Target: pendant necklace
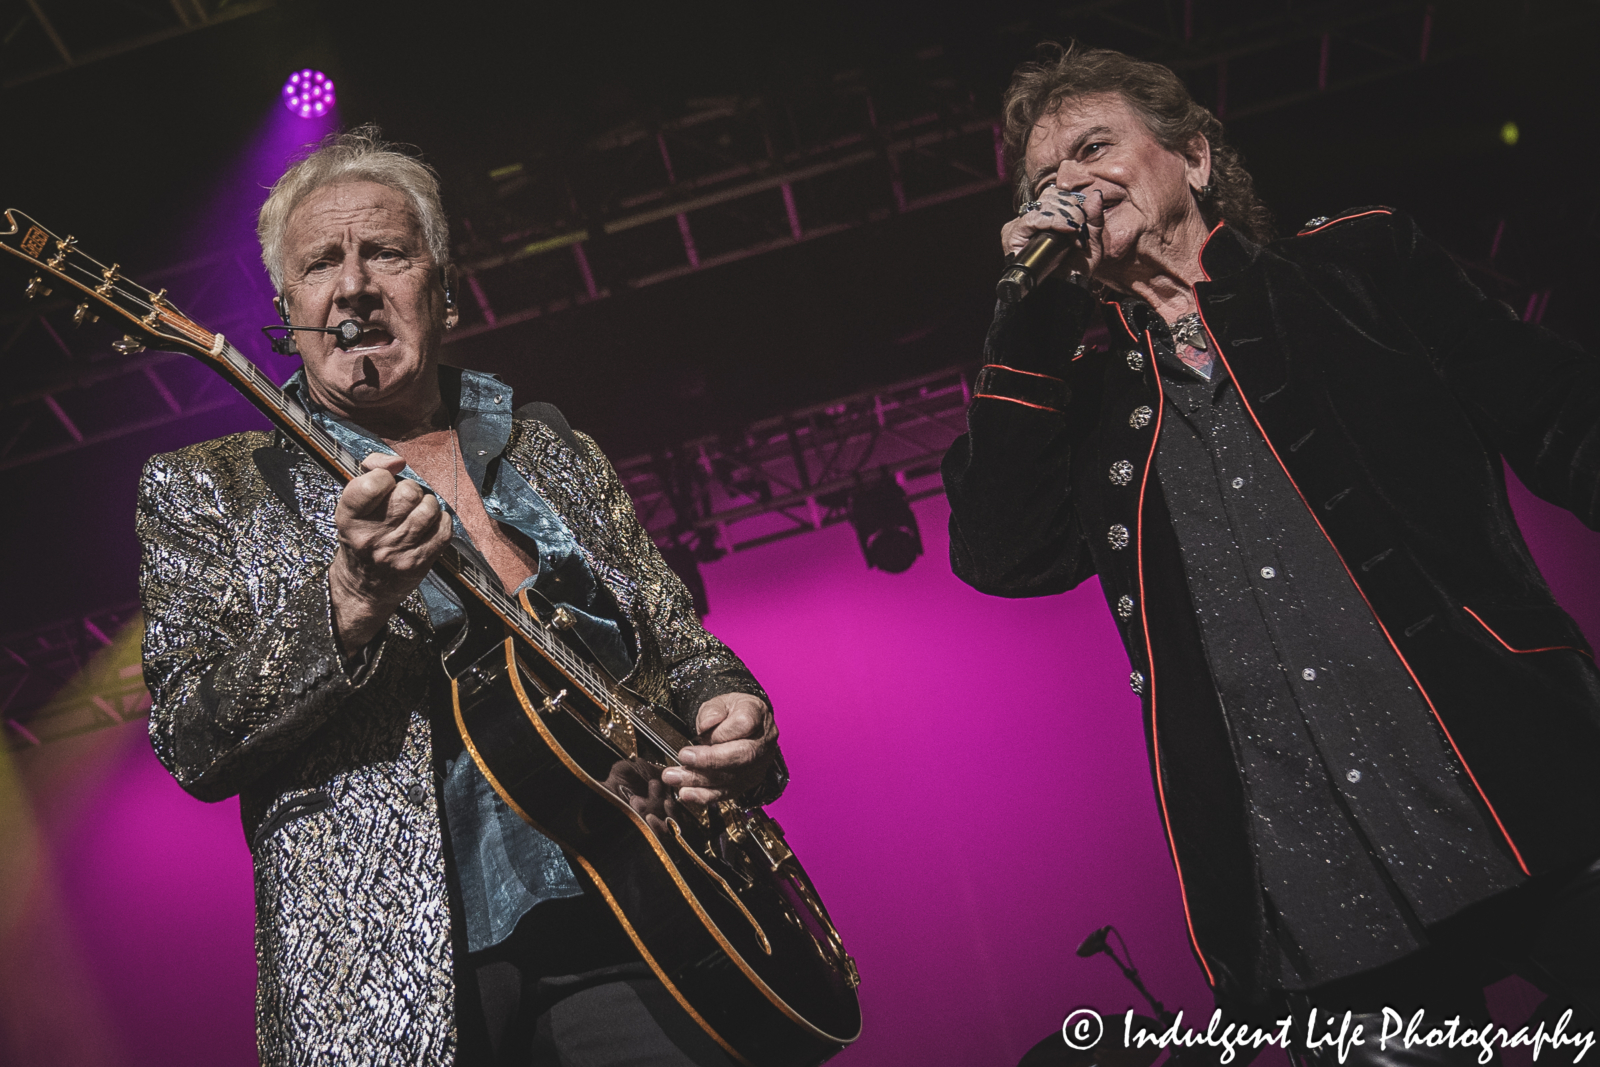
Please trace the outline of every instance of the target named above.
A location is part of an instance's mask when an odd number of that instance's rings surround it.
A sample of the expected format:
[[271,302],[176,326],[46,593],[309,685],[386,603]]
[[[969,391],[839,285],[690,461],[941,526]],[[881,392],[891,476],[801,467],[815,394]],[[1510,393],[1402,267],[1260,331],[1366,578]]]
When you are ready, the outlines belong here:
[[1180,347],[1186,345],[1200,351],[1207,351],[1208,344],[1199,312],[1191,312],[1176,319],[1169,328],[1175,344]]
[[1170,324],[1169,329],[1178,359],[1206,381],[1211,381],[1214,358],[1208,351],[1208,343],[1199,313],[1192,312],[1180,317]]
[[457,509],[457,502],[459,495],[459,472],[461,464],[458,446],[458,433],[453,426],[450,431],[452,446],[452,497],[449,505],[454,513]]

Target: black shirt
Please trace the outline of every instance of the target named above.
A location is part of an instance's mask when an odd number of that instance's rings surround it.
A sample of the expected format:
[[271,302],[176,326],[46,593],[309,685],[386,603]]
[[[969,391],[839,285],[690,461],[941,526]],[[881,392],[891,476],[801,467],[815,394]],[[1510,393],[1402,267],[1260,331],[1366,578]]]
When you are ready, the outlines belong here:
[[1425,945],[1424,927],[1523,879],[1482,810],[1421,694],[1380,630],[1361,594],[1251,420],[1220,360],[1208,382],[1177,359],[1168,333],[1148,308],[1140,308],[1151,329],[1166,409],[1155,465],[1181,550],[1184,571],[1247,800],[1252,844],[1281,955],[1281,982],[1300,989],[1388,962]]

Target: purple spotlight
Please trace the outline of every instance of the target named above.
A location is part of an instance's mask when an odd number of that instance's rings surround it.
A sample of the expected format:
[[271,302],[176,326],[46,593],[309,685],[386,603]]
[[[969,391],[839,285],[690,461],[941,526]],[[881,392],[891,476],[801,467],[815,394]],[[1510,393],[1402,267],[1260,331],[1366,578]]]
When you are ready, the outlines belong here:
[[286,107],[301,118],[309,118],[325,114],[335,103],[334,84],[325,74],[308,68],[292,74],[283,86],[282,95]]

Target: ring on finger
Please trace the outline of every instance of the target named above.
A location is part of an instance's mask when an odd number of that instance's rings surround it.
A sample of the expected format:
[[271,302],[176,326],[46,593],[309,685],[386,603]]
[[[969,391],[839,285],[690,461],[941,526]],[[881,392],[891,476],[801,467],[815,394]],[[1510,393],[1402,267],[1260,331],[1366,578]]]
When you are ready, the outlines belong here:
[[1087,196],[1080,192],[1073,190],[1065,190],[1057,188],[1056,192],[1063,201],[1071,200],[1075,206],[1082,207],[1086,202]]
[[1039,209],[1042,205],[1040,200],[1031,200],[1022,205],[1018,213],[1019,217]]

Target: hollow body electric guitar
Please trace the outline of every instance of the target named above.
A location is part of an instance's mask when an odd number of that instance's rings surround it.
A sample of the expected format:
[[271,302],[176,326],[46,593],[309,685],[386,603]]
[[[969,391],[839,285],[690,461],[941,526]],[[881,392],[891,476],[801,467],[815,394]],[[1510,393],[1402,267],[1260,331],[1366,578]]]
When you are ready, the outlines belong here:
[[[736,1062],[754,1067],[806,1067],[821,1063],[855,1039],[860,1029],[857,971],[811,883],[775,821],[760,810],[725,801],[705,810],[641,799],[663,794],[658,775],[690,741],[674,714],[639,697],[607,674],[584,645],[574,616],[530,591],[508,596],[497,578],[451,546],[434,568],[465,604],[468,621],[442,659],[452,684],[455,720],[468,751],[504,801],[525,820],[562,846],[672,995]],[[360,463],[313,423],[306,412],[224,339],[186,318],[165,295],[138,286],[25,215],[8,209],[0,246],[33,267],[28,296],[47,296],[60,284],[81,298],[74,321],[114,314],[128,321],[127,332],[114,346],[126,356],[148,347],[187,352],[223,376],[287,435],[343,483],[360,474]]]

